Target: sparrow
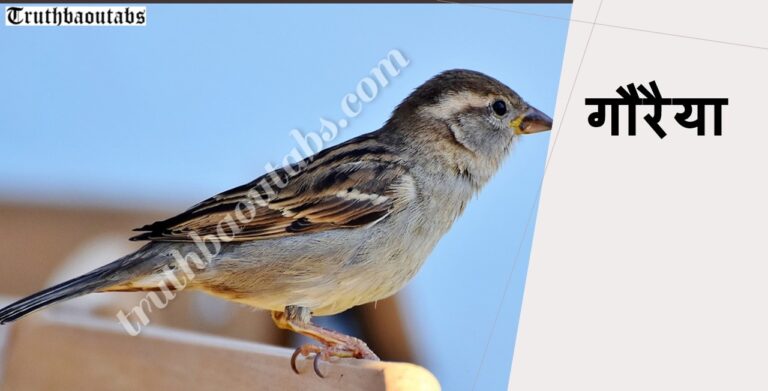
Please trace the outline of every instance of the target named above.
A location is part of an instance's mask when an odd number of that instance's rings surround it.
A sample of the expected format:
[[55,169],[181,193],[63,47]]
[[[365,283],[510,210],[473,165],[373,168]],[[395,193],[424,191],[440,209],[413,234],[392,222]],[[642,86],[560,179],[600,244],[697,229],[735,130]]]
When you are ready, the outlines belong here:
[[379,359],[362,340],[314,325],[310,317],[336,314],[357,305],[383,299],[396,293],[415,275],[438,242],[464,210],[469,200],[492,178],[519,136],[549,130],[553,121],[500,81],[476,71],[458,69],[442,72],[415,89],[393,112],[382,128],[347,141],[200,202],[179,215],[138,228],[141,233],[130,240],[149,242],[138,250],[86,274],[26,297],[0,310],[0,324],[11,322],[54,303],[94,292],[156,291],[163,289],[193,289],[270,312],[277,327],[305,335],[319,342],[298,347],[290,360],[294,371],[297,356],[314,356],[314,370],[321,377],[317,361],[338,358]]

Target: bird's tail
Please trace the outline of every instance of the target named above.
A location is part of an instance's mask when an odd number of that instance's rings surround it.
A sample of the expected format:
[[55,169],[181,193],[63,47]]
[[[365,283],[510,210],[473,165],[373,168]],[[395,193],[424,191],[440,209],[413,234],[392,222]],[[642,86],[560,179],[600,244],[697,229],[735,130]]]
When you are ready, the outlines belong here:
[[137,253],[124,257],[81,276],[72,279],[46,289],[19,300],[0,310],[0,325],[10,322],[55,303],[84,295],[93,292],[102,291],[125,282],[129,279],[137,276],[138,269],[144,269],[140,267],[143,260]]

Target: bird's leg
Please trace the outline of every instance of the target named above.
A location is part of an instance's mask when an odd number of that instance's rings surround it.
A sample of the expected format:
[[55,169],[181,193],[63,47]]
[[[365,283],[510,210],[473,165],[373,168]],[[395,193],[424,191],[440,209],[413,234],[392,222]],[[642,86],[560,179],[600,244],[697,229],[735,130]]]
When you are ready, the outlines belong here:
[[354,358],[376,360],[380,360],[363,341],[357,338],[324,328],[310,322],[311,314],[309,308],[296,306],[287,306],[284,312],[272,311],[272,317],[274,322],[279,328],[293,331],[319,341],[323,346],[306,344],[296,349],[291,359],[291,365],[293,370],[298,373],[295,362],[298,355],[306,356],[315,353],[314,366],[315,371],[320,377],[324,377],[318,368],[318,360],[322,359],[328,361],[333,357],[342,358]]

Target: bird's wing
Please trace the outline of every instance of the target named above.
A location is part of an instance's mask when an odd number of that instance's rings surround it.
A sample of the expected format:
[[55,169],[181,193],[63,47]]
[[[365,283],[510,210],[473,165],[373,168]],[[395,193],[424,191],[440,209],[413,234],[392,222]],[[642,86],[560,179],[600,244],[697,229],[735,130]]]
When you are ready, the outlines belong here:
[[288,236],[335,229],[352,228],[375,224],[403,206],[415,196],[415,185],[405,166],[387,149],[365,141],[361,143],[345,143],[331,151],[319,154],[302,162],[261,177],[250,183],[227,191],[202,202],[177,216],[136,229],[143,232],[130,240],[178,241],[191,241],[211,234],[229,238],[233,241],[245,241]]

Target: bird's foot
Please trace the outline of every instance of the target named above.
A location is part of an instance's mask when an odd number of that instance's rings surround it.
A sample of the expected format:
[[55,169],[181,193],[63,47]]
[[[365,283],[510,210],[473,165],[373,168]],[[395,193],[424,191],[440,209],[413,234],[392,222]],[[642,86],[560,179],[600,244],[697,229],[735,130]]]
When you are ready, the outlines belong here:
[[366,359],[380,361],[377,355],[360,339],[327,329],[310,322],[310,311],[305,307],[288,306],[284,312],[272,311],[272,319],[279,328],[291,330],[319,341],[320,345],[305,344],[295,350],[291,358],[291,367],[298,375],[299,371],[296,366],[296,360],[299,355],[306,357],[314,354],[313,368],[318,376],[325,377],[319,369],[320,360],[330,361],[334,358],[347,358]]
[[313,365],[314,372],[320,377],[324,379],[325,375],[319,370],[319,364],[321,360],[330,362],[333,358],[345,358],[366,359],[379,361],[378,357],[363,341],[353,337],[343,335],[344,339],[344,343],[332,345],[324,345],[320,346],[311,344],[306,344],[299,347],[295,350],[291,358],[291,367],[295,373],[299,374],[296,364],[296,360],[299,355],[306,357],[314,354]]

